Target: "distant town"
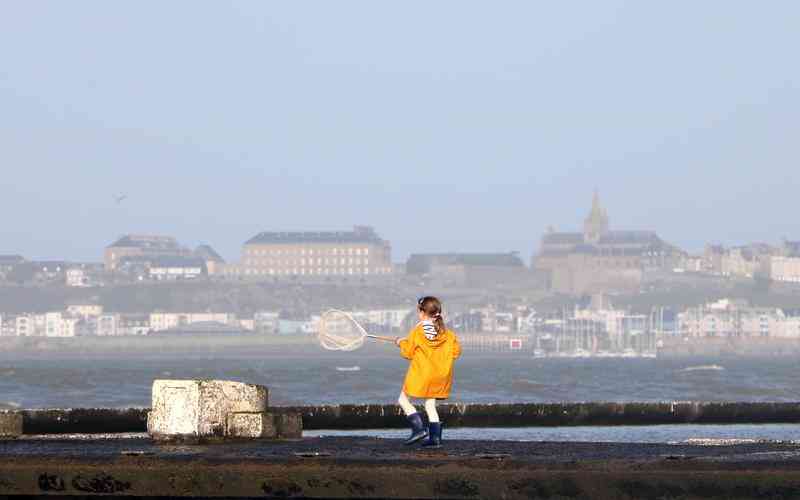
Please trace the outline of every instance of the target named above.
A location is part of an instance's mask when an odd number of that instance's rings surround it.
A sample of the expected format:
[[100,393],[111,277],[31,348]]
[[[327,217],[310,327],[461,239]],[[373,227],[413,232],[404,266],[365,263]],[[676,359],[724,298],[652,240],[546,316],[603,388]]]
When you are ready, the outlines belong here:
[[666,349],[691,349],[708,344],[721,349],[747,338],[749,344],[794,349],[791,339],[800,341],[800,241],[746,244],[728,248],[710,243],[701,255],[693,255],[661,239],[655,231],[612,230],[609,217],[596,192],[581,231],[547,230],[528,262],[518,252],[413,254],[403,263],[393,262],[391,246],[373,227],[357,226],[349,231],[307,232],[261,232],[244,241],[239,262],[227,262],[207,243],[191,249],[170,236],[131,234],[118,237],[98,253],[103,262],[34,261],[17,254],[0,255],[0,335],[4,337],[96,337],[164,335],[193,333],[286,336],[313,336],[322,311],[334,307],[347,310],[373,331],[401,333],[414,323],[414,295],[432,291],[445,297],[449,322],[473,348],[527,350],[536,356],[647,356]]

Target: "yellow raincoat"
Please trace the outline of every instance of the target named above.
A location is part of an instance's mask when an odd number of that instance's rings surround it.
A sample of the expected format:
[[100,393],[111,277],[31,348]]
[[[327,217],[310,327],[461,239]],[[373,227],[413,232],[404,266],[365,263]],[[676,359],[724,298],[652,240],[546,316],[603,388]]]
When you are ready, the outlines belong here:
[[403,390],[408,396],[419,398],[429,398],[444,399],[448,398],[452,385],[454,361],[461,355],[461,349],[455,333],[449,330],[436,336],[432,341],[426,338],[421,324],[412,329],[406,338],[400,341],[401,356],[411,361],[404,383]]

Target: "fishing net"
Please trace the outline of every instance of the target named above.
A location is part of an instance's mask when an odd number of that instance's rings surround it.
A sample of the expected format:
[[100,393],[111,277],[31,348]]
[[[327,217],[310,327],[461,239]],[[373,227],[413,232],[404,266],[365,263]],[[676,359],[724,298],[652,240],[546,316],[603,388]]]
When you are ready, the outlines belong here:
[[341,351],[353,351],[361,347],[364,343],[367,333],[350,315],[341,311],[332,310],[323,314],[319,322],[318,337],[321,346],[326,350]]

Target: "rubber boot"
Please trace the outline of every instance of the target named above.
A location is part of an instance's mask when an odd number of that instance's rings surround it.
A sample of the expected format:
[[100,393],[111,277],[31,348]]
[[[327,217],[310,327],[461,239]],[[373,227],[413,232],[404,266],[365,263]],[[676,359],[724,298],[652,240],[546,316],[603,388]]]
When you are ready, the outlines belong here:
[[434,449],[441,448],[442,444],[441,435],[442,437],[442,424],[439,422],[433,422],[429,424],[429,436],[427,440],[422,444],[422,447],[428,449]]
[[410,436],[404,443],[406,445],[410,445],[415,443],[427,437],[429,433],[428,432],[424,425],[421,417],[419,413],[415,413],[407,417],[407,418],[411,427],[412,432]]

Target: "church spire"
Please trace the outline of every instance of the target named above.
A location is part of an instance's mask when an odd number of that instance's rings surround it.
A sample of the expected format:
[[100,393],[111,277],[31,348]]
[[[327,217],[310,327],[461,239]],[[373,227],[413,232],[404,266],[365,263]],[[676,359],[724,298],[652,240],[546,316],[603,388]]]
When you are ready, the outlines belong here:
[[602,211],[600,204],[599,191],[596,187],[593,194],[592,209],[592,214],[597,213]]
[[584,239],[586,243],[597,243],[600,237],[609,230],[609,219],[605,210],[600,204],[599,191],[595,189],[593,197],[591,212],[586,219],[584,225]]

